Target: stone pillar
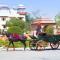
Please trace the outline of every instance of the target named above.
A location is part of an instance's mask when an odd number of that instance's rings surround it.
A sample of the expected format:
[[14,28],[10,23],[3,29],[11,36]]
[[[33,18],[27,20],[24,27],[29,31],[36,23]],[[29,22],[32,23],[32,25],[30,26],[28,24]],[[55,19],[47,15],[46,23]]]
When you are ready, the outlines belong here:
[[55,24],[53,27],[54,28],[53,32],[54,30],[54,35],[58,34],[57,33],[57,29]]

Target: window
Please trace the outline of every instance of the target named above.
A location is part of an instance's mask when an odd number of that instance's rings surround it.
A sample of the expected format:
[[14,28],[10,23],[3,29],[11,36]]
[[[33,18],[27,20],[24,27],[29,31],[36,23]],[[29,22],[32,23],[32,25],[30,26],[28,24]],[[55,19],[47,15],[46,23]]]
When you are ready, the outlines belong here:
[[24,19],[22,18],[24,17],[19,17],[20,20]]
[[4,21],[5,19],[3,16],[2,20]]
[[6,28],[6,25],[3,25],[3,28]]

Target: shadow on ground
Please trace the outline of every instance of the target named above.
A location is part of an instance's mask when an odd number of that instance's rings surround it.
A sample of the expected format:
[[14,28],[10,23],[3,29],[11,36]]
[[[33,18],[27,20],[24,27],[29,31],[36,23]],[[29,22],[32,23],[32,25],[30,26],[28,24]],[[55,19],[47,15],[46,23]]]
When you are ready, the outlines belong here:
[[53,49],[50,48],[46,49],[38,49],[40,50],[32,49],[30,50],[34,51],[46,51],[49,50],[47,51],[54,50],[60,50],[60,48],[58,49]]

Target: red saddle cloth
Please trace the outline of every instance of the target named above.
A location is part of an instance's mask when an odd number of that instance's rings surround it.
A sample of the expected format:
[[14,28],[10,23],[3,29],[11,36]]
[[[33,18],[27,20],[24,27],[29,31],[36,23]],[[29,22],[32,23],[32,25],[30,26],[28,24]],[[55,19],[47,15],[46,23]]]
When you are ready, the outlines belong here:
[[17,39],[19,39],[19,34],[13,33],[13,37]]

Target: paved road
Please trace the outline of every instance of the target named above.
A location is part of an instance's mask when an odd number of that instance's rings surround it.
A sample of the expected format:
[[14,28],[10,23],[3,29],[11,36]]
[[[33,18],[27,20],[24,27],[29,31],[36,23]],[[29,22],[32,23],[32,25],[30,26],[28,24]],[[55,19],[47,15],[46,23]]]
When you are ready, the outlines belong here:
[[27,51],[22,50],[18,50],[14,51],[10,50],[7,52],[6,50],[2,50],[1,52],[0,50],[0,60],[60,60],[60,50],[51,50],[39,51],[35,51],[25,50]]

